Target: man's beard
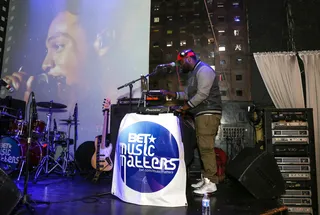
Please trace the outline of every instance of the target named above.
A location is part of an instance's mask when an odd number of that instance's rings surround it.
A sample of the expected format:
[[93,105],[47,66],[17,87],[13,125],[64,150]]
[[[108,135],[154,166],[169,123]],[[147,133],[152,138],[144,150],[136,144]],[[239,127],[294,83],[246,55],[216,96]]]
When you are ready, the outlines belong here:
[[181,71],[182,73],[186,74],[190,72],[190,70],[185,68],[182,68]]

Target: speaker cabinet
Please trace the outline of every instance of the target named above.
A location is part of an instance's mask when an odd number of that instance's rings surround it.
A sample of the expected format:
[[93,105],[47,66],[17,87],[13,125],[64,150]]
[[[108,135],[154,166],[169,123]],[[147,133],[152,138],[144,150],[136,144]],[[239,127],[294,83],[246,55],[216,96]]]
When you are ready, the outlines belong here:
[[261,150],[257,148],[245,148],[227,165],[226,170],[227,175],[228,175],[240,182],[255,198],[260,199],[269,199],[278,197],[285,193],[285,183],[281,173],[279,169],[275,159],[271,154]]
[[20,192],[14,183],[5,172],[1,169],[0,170],[0,214],[3,215],[9,215],[19,202],[22,197],[21,193]]

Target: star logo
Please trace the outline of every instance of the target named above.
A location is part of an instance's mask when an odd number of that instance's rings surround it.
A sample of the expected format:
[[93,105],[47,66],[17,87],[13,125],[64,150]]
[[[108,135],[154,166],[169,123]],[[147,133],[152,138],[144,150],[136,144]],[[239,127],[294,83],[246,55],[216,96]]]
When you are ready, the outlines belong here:
[[155,143],[155,139],[157,139],[153,137],[153,134],[149,139],[149,143]]

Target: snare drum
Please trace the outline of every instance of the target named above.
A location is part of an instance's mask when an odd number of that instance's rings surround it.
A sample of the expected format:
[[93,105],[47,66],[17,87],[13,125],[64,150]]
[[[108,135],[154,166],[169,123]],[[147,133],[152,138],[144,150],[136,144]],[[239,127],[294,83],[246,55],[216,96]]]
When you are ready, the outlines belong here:
[[8,134],[14,136],[19,136],[26,137],[28,133],[27,134],[28,130],[28,122],[27,122],[23,120],[14,120],[10,125],[8,130]]
[[37,134],[41,134],[45,131],[46,127],[46,123],[44,121],[40,120],[35,120],[37,121],[33,122],[32,127],[32,132]]
[[[4,137],[0,139],[0,161],[3,165],[1,166],[6,166],[8,170],[12,171],[16,170],[21,167],[22,163],[26,156],[27,148],[27,140],[22,138],[21,138]],[[45,152],[45,150],[38,142],[33,140],[30,145],[29,152],[30,157],[29,162],[29,168],[31,169],[37,167],[40,163],[43,156]]]

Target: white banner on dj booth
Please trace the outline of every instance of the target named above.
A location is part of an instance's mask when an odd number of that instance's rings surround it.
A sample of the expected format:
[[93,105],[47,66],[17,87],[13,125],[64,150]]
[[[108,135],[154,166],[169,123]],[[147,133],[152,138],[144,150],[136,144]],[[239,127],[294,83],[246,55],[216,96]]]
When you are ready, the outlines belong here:
[[186,169],[184,159],[184,150],[179,123],[179,119],[171,113],[156,115],[143,115],[131,113],[125,116],[121,122],[118,135],[114,165],[112,187],[112,194],[126,202],[140,205],[144,205],[168,207],[176,207],[187,206],[186,193]]

